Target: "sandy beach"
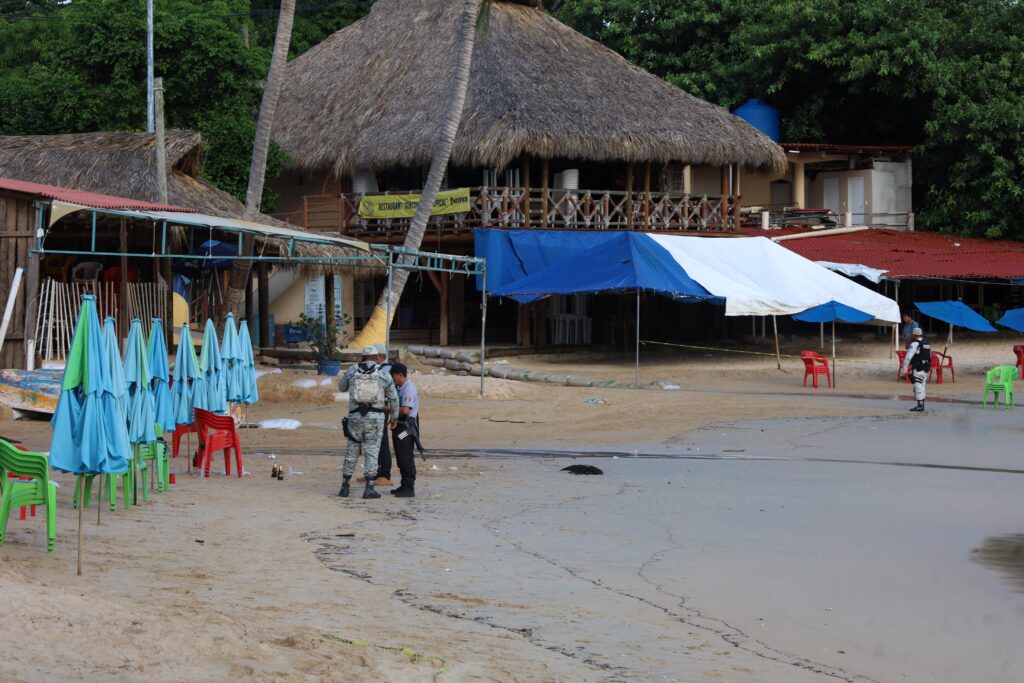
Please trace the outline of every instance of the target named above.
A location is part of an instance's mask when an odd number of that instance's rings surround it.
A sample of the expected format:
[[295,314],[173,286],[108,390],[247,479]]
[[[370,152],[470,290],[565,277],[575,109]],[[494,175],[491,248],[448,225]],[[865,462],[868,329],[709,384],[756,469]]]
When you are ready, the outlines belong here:
[[[1021,519],[1024,506],[1024,472],[1017,448],[1024,430],[1016,412],[980,408],[981,369],[1009,349],[1008,339],[956,344],[957,382],[930,386],[929,413],[908,416],[909,385],[898,383],[884,343],[842,341],[839,389],[803,389],[799,360],[739,355],[701,350],[645,351],[642,378],[680,387],[666,390],[576,388],[488,379],[485,399],[476,397],[480,379],[439,373],[410,359],[423,399],[427,452],[415,500],[336,498],[343,441],[332,386],[294,386],[316,376],[287,370],[260,380],[265,400],[249,409],[251,421],[287,417],[303,423],[298,430],[255,429],[244,433],[245,478],[189,476],[183,457],[172,462],[178,484],[147,504],[95,518],[95,506],[86,511],[84,576],[75,577],[75,512],[71,507],[72,478],[61,474],[56,552],[46,555],[43,518],[11,521],[0,557],[0,594],[9,624],[0,678],[30,681],[96,680],[495,681],[1012,681],[1024,675],[1024,655],[1017,646],[1024,609]],[[509,357],[516,366],[632,381],[633,367],[624,355]],[[50,433],[47,422],[14,421],[4,414],[0,433],[45,451]],[[574,476],[561,469],[575,462],[597,465],[604,476]],[[286,466],[284,482],[269,478],[273,462]],[[783,353],[799,350],[808,340],[787,340]]]

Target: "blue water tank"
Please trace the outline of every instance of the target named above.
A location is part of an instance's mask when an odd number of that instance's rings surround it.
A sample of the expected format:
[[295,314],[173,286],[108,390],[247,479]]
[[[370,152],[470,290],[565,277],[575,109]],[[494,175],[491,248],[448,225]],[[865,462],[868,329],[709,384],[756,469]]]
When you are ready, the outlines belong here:
[[778,110],[763,100],[755,98],[747,101],[738,107],[733,113],[776,142],[780,142],[780,116]]

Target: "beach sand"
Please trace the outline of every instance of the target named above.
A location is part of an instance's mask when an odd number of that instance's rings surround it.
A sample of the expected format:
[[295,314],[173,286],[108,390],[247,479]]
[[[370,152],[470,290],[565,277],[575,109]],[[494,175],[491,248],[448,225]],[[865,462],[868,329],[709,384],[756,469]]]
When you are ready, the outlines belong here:
[[[908,416],[909,385],[895,383],[895,364],[879,344],[845,342],[850,357],[868,359],[837,390],[802,388],[798,359],[777,370],[773,359],[699,355],[704,351],[645,354],[644,377],[676,383],[680,390],[577,389],[488,379],[485,400],[476,398],[479,378],[435,374],[411,359],[423,400],[425,442],[443,455],[421,463],[415,500],[338,498],[343,404],[334,403],[332,387],[299,388],[292,383],[313,375],[288,372],[261,378],[264,401],[249,410],[249,419],[292,418],[303,423],[297,431],[258,429],[243,432],[245,478],[189,476],[183,457],[171,463],[178,480],[171,492],[125,512],[86,510],[84,576],[75,576],[77,514],[70,506],[73,478],[60,474],[57,551],[46,555],[43,519],[11,520],[0,556],[0,599],[6,607],[4,680],[556,681],[852,681],[1017,680],[1024,671],[1024,656],[1017,647],[1024,610],[1016,552],[1024,494],[1019,444],[1024,430],[1015,412],[980,410],[980,369],[1008,345],[967,342],[958,345],[958,382],[928,387],[935,400],[926,416]],[[514,365],[632,381],[632,368],[623,356],[511,357]],[[49,425],[4,417],[0,434],[46,450]],[[606,472],[599,477],[574,476],[559,470],[571,463],[595,464]],[[290,472],[282,482],[269,478],[274,461]]]

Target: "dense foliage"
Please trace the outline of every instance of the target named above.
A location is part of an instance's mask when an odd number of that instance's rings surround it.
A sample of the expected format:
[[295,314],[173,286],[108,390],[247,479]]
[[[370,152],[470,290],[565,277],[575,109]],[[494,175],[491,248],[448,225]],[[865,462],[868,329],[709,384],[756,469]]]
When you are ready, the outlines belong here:
[[565,0],[559,18],[624,55],[627,59],[708,100],[731,108],[750,97],[763,97],[781,110],[785,140],[870,144],[910,144],[919,146],[915,160],[915,204],[919,225],[935,229],[994,237],[1024,237],[1024,6],[1012,0],[718,0]]
[[[1014,0],[564,0],[558,4],[558,18],[694,94],[730,108],[755,95],[780,108],[786,140],[915,145],[915,204],[919,226],[971,234],[1024,239],[1024,29],[1024,5]],[[144,0],[0,0],[0,134],[16,134],[145,129]],[[279,0],[156,0],[156,73],[165,77],[168,126],[197,128],[208,142],[203,174],[239,198],[244,198],[256,110],[275,29]],[[293,57],[365,14],[373,0],[299,0],[291,50]],[[278,174],[286,159],[276,148],[269,159],[268,178]]]

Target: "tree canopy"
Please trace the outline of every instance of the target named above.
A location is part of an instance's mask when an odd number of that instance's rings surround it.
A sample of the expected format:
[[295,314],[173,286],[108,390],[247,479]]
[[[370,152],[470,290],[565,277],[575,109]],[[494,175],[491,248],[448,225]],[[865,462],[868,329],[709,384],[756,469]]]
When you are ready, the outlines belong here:
[[[751,96],[764,98],[780,109],[786,141],[915,145],[915,208],[919,227],[976,235],[1024,239],[1024,126],[1024,5],[1014,0],[567,0],[544,3],[563,21],[691,93],[731,109]],[[145,0],[0,0],[0,134],[38,134],[103,130],[140,130],[145,128]],[[207,141],[203,175],[241,199],[244,195],[261,83],[266,74],[280,0],[156,0],[156,73],[164,77],[168,126],[197,128]],[[296,56],[367,12],[373,0],[304,0],[297,7],[290,55]],[[279,174],[288,160],[276,147],[269,158],[268,177]],[[263,208],[272,207],[273,197],[267,191]]]

